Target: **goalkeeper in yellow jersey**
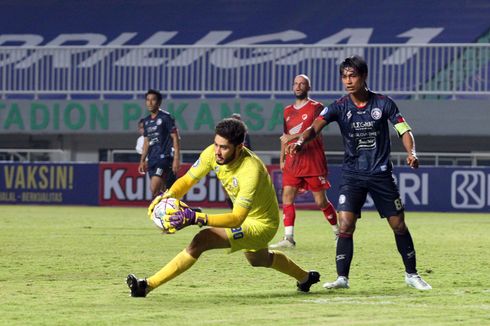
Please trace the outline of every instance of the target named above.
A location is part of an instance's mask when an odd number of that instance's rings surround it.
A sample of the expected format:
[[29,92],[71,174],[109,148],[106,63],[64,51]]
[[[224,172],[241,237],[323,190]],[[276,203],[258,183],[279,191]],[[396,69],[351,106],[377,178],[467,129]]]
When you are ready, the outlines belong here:
[[246,258],[252,267],[264,267],[271,268],[291,276],[297,280],[298,291],[308,292],[312,284],[319,282],[321,276],[318,272],[304,270],[282,252],[268,250],[268,244],[275,235],[279,224],[279,209],[275,191],[266,168],[260,159],[243,145],[246,128],[242,121],[229,118],[219,122],[215,129],[214,144],[207,147],[186,174],[177,180],[165,194],[155,198],[148,209],[150,214],[157,203],[166,197],[181,198],[202,178],[213,169],[234,204],[233,212],[221,214],[209,214],[198,212],[185,208],[166,218],[166,226],[171,233],[190,225],[208,226],[195,235],[190,244],[154,275],[145,279],[139,279],[133,274],[128,275],[127,282],[133,297],[144,297],[151,291],[189,269],[197,260],[204,251],[221,248],[229,248],[230,252],[243,250]]

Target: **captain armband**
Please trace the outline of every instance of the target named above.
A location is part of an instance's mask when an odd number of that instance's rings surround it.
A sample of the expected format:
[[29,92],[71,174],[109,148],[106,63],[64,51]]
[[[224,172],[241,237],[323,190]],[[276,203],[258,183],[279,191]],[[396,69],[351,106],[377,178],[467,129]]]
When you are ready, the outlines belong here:
[[394,127],[400,137],[401,136],[406,132],[409,131],[411,131],[411,128],[407,122],[403,121],[403,122],[398,123],[394,125]]

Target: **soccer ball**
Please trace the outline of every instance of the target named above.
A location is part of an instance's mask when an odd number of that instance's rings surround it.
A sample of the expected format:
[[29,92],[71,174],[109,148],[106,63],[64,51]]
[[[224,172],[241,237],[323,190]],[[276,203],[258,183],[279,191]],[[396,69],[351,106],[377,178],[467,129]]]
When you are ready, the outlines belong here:
[[172,198],[164,198],[155,206],[153,211],[151,215],[151,218],[154,223],[160,230],[167,231],[167,230],[164,226],[163,220],[165,215],[170,215],[174,213],[179,210],[183,210],[183,206],[179,199]]

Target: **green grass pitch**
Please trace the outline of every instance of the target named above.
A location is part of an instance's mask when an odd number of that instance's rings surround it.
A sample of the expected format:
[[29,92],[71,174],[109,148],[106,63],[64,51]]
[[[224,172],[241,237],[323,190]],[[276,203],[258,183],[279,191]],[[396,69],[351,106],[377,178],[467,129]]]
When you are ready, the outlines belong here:
[[[190,270],[154,291],[146,298],[131,298],[124,280],[129,272],[142,277],[153,274],[187,245],[199,228],[190,227],[173,235],[161,235],[146,216],[146,208],[25,206],[0,206],[0,324],[5,325],[321,325],[490,325],[490,214],[407,213],[407,221],[416,245],[419,272],[433,287],[433,291],[421,292],[404,285],[403,268],[390,227],[373,212],[365,212],[357,227],[350,283],[352,288],[345,290],[327,291],[320,285],[335,278],[335,246],[330,227],[317,211],[298,211],[296,233],[297,247],[286,252],[305,269],[316,269],[322,274],[321,283],[313,286],[309,294],[297,293],[294,279],[270,269],[250,267],[240,251],[230,255],[221,250],[206,252]],[[279,240],[284,230],[281,226],[274,240]]]

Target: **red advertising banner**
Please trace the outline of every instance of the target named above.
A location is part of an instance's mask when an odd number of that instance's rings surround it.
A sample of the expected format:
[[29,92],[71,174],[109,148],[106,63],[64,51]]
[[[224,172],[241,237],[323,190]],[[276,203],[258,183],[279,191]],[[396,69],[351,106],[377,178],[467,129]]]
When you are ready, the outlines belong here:
[[[101,163],[99,172],[100,178],[99,201],[100,205],[105,206],[147,206],[152,198],[150,190],[150,183],[147,175],[142,175],[138,173],[138,163]],[[214,172],[212,170],[208,175],[191,188],[188,193],[184,196],[183,200],[192,207],[228,207],[225,201],[225,192]],[[281,203],[282,191],[282,174],[278,165],[269,165],[267,167],[278,196],[279,203]],[[314,202],[310,193],[304,193],[297,197],[296,204],[302,208],[314,208]],[[183,175],[190,168],[191,164],[182,164],[179,175]]]
[[[100,178],[99,200],[100,206],[147,206],[152,199],[150,188],[150,181],[147,175],[142,175],[138,173],[138,163],[101,163],[99,172]],[[209,207],[227,207],[225,200],[225,193],[220,183],[212,170],[209,174],[189,190],[187,194],[183,199],[186,203],[192,206]],[[179,175],[182,175],[190,168],[191,164],[182,164]]]

